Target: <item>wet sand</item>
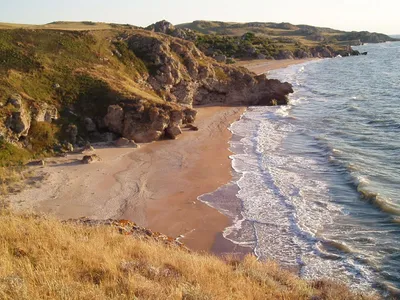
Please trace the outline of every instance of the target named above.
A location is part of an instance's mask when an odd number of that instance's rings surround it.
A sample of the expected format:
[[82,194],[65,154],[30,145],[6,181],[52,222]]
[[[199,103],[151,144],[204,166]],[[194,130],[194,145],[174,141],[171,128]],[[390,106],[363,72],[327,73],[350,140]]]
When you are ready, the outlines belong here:
[[292,65],[297,64],[299,64],[314,60],[318,60],[318,58],[309,58],[305,59],[294,59],[272,60],[256,60],[240,61],[235,64],[235,65],[240,66],[242,66],[259,75],[260,74],[267,73],[268,71],[285,68]]

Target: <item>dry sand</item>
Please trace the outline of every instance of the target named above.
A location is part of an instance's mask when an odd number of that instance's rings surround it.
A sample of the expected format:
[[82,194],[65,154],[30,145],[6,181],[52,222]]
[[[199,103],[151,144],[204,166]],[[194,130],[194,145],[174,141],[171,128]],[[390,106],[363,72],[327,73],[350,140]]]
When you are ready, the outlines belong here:
[[[118,218],[129,219],[141,225],[174,237],[185,236],[182,240],[188,247],[200,251],[212,251],[216,253],[235,252],[242,254],[250,251],[234,245],[222,237],[222,232],[230,223],[228,217],[197,200],[198,196],[215,190],[231,180],[231,163],[229,156],[228,144],[231,134],[227,128],[244,112],[245,108],[229,107],[199,107],[196,123],[200,131],[186,131],[176,140],[166,140],[144,145],[139,149],[97,147],[96,152],[103,161],[88,165],[80,164],[81,154],[76,154],[63,158],[50,158],[45,167],[36,167],[38,176],[47,178],[41,182],[37,181],[18,194],[8,196],[13,208],[25,211],[29,210],[52,214],[61,219],[87,217],[95,219]],[[305,60],[267,61],[247,61],[247,66],[250,70],[263,73],[269,70],[305,62]]]
[[229,224],[228,218],[196,199],[199,195],[213,191],[231,180],[231,166],[229,158],[228,142],[231,134],[227,128],[234,121],[238,119],[245,108],[225,107],[198,108],[199,113],[196,123],[199,127],[199,131],[186,131],[176,140],[166,140],[144,145],[140,149],[116,148],[95,149],[103,161],[88,165],[84,165],[79,162],[83,155],[79,154],[70,155],[66,158],[48,159],[47,166],[37,169],[48,178],[39,185],[27,189],[16,195],[9,197],[14,208],[54,214],[57,218],[64,219],[86,217],[98,219],[115,218],[129,219],[141,225],[174,237],[185,236],[182,241],[190,247],[197,250],[210,250],[218,234]]
[[268,71],[285,68],[291,65],[304,63],[310,61],[314,60],[318,60],[318,58],[309,58],[305,59],[294,59],[272,60],[257,60],[241,61],[236,63],[235,65],[245,67],[251,71],[259,75],[260,74],[267,73]]

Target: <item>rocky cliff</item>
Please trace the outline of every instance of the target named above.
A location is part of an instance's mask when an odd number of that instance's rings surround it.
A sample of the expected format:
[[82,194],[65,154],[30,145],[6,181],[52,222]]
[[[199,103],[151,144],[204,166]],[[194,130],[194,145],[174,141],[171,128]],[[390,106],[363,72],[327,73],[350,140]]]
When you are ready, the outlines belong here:
[[[182,124],[194,123],[196,115],[195,105],[277,105],[286,103],[288,94],[293,92],[290,84],[268,79],[263,75],[259,77],[245,69],[219,63],[206,56],[190,41],[160,33],[137,29],[73,32],[42,30],[0,30],[0,72],[4,75],[0,81],[0,112],[1,122],[0,131],[3,141],[12,142],[32,151],[51,151],[54,143],[84,144],[87,140],[102,141],[111,140],[121,136],[137,142],[149,142],[163,138],[176,138],[180,133]],[[35,149],[37,134],[48,143],[40,143],[40,149]]]

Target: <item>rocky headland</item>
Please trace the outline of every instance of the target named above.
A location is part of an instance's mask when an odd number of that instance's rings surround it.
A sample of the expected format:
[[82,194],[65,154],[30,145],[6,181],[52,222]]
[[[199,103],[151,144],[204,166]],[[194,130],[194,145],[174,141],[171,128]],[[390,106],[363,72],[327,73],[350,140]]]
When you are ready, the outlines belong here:
[[[193,123],[196,117],[196,105],[218,105],[237,106],[286,104],[288,94],[294,91],[290,84],[268,79],[263,75],[258,76],[243,68],[226,65],[204,55],[192,42],[160,33],[137,29],[99,32],[72,32],[18,29],[1,31],[2,49],[0,55],[3,62],[0,69],[4,76],[1,82],[0,132],[3,143],[11,143],[35,153],[56,151],[68,144],[83,146],[87,141],[110,141],[122,137],[142,144],[164,138],[175,139],[182,131],[180,126]],[[60,54],[64,58],[54,58]],[[27,66],[23,61],[30,61]]]

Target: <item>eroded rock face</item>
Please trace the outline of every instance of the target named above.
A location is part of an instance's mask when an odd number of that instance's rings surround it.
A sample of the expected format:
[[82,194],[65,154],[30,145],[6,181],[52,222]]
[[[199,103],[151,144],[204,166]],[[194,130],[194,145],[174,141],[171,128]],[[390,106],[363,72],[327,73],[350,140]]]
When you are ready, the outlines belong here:
[[11,116],[7,119],[6,123],[7,127],[11,129],[18,137],[25,136],[27,136],[30,128],[31,122],[30,116],[28,114],[25,110],[22,110],[18,112],[13,112]]
[[46,122],[50,123],[54,120],[58,118],[58,111],[55,106],[44,103],[39,104],[26,101],[19,94],[15,94],[10,96],[5,105],[12,109],[11,110],[10,114],[5,120],[4,126],[9,130],[4,133],[4,137],[11,141],[18,141],[22,137],[28,136],[29,132],[32,122]]
[[117,105],[110,105],[108,108],[108,112],[104,119],[104,123],[107,128],[111,131],[118,134],[122,134],[123,128],[124,113],[123,108]]
[[[185,40],[176,39],[165,36],[155,36],[150,32],[134,34],[128,38],[128,44],[131,50],[144,60],[153,62],[154,72],[147,80],[155,91],[163,95],[166,100],[188,106],[217,104],[224,105],[262,105],[287,104],[286,96],[293,91],[290,84],[268,79],[264,77],[257,77],[246,69],[220,64],[214,60],[207,57],[195,47],[193,43]],[[192,123],[195,115],[184,117],[184,123]]]
[[[118,105],[111,105],[109,108],[104,120],[109,130],[120,134],[124,138],[139,143],[148,143],[159,139],[164,136],[174,138],[181,133],[177,128],[181,124],[184,117],[184,113],[181,107],[175,104],[155,105],[145,107],[144,101],[139,100],[133,101],[122,102]],[[188,111],[195,111],[192,109],[188,109]]]
[[23,100],[21,96],[17,94],[10,96],[7,102],[7,105],[10,105],[15,109],[7,119],[5,124],[7,128],[11,129],[11,130],[18,138],[27,136],[31,125],[31,117],[28,109],[24,106]]
[[37,122],[46,122],[50,123],[54,120],[58,120],[58,111],[56,107],[52,105],[50,105],[46,103],[42,103],[42,104],[32,108],[32,115],[33,119]]
[[95,132],[97,130],[97,126],[96,125],[92,119],[87,117],[87,118],[84,119],[84,123],[86,131],[89,132]]
[[183,29],[177,28],[172,24],[166,20],[162,20],[162,21],[157,22],[154,24],[150,25],[147,29],[152,30],[152,31],[166,34],[179,38],[188,40],[192,40],[192,41],[196,39],[196,35],[192,30],[188,29]]
[[78,133],[78,129],[76,125],[74,124],[69,124],[66,129],[65,131],[68,137],[68,139],[72,144],[76,144],[77,140]]
[[176,139],[182,132],[180,126],[177,124],[171,124],[171,125],[167,127],[166,132],[167,136],[172,139]]
[[[151,65],[151,72],[145,79],[154,91],[162,98],[166,100],[165,104],[149,102],[145,100],[131,99],[124,100],[117,104],[110,105],[103,121],[106,129],[127,139],[140,143],[150,142],[164,137],[175,139],[182,133],[181,124],[190,124],[194,122],[197,114],[196,110],[191,107],[195,105],[263,105],[287,104],[287,95],[293,91],[290,84],[268,79],[264,76],[257,76],[245,69],[218,63],[214,60],[207,57],[195,47],[193,43],[188,41],[157,34],[147,31],[138,31],[125,38],[129,47],[136,55]],[[154,25],[154,30],[165,33],[175,29],[167,23],[162,22]]]
[[20,109],[22,106],[22,99],[21,95],[17,94],[12,94],[14,95],[10,96],[7,102],[7,104],[11,104],[13,106],[17,109]]

